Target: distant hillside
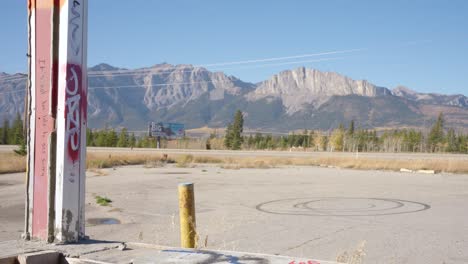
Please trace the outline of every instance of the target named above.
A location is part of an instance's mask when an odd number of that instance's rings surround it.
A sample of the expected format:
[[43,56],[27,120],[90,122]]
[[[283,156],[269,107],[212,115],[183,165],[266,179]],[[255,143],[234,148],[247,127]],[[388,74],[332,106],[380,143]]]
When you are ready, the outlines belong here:
[[[158,64],[151,67],[132,70],[123,69],[104,64],[100,64],[89,69],[89,91],[88,104],[89,126],[93,128],[112,127],[127,127],[132,130],[144,130],[148,121],[184,122],[187,128],[204,127],[224,127],[231,119],[236,109],[241,109],[245,115],[245,126],[251,129],[260,129],[272,131],[289,131],[299,129],[329,129],[352,120],[364,128],[381,127],[426,127],[440,112],[444,113],[448,125],[458,128],[468,128],[468,98],[463,95],[449,95],[417,93],[405,87],[398,87],[392,90],[378,86],[364,80],[357,80],[332,72],[322,72],[314,69],[300,68],[281,72],[258,84],[249,83],[232,76],[228,76],[221,72],[212,72],[200,67],[185,65]],[[25,75],[19,74],[11,75],[0,72],[0,123],[4,118],[13,119],[17,112],[23,113],[26,83]]]

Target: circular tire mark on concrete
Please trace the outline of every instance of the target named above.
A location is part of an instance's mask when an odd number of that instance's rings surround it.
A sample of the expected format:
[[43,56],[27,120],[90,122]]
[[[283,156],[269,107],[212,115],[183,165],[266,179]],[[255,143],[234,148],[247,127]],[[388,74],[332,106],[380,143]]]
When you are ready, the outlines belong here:
[[397,199],[383,198],[342,197],[322,197],[320,198],[296,198],[276,200],[261,203],[256,206],[256,209],[262,212],[271,214],[284,215],[324,216],[378,216],[404,214],[418,212],[430,209],[430,205],[420,202]]

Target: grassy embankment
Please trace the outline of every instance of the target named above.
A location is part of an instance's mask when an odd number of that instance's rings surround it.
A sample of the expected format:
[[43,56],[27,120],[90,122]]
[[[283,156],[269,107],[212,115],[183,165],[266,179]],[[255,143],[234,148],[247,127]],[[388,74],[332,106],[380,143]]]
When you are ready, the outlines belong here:
[[[155,167],[163,165],[167,163],[175,163],[179,167],[192,167],[202,163],[215,164],[223,168],[228,169],[254,168],[265,169],[281,166],[333,166],[343,168],[370,170],[388,170],[397,171],[403,168],[414,170],[433,170],[442,172],[459,173],[468,173],[468,162],[465,160],[452,160],[444,158],[427,160],[421,159],[376,158],[333,157],[302,158],[286,157],[218,157],[205,155],[201,156],[191,155],[174,155],[166,156],[159,154],[137,153],[95,153],[89,152],[87,159],[87,168],[93,170],[118,166],[131,165],[144,165],[148,167]],[[20,156],[13,153],[0,153],[0,173],[24,172],[26,168],[25,157]]]

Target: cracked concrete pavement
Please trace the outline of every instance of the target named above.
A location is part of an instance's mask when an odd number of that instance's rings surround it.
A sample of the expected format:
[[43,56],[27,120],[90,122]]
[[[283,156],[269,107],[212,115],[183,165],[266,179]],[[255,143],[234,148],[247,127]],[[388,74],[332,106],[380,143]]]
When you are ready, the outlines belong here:
[[[193,168],[180,168],[169,165],[156,168],[144,168],[140,166],[119,167],[87,173],[87,197],[86,218],[118,220],[112,224],[100,224],[95,220],[88,222],[86,232],[93,239],[116,241],[130,241],[172,246],[179,246],[177,184],[184,182],[195,182],[195,192],[199,246],[217,250],[231,250],[334,260],[341,256],[365,253],[364,263],[468,263],[468,211],[464,210],[468,201],[468,175],[440,174],[430,175],[380,171],[366,171],[313,167],[286,167],[267,169],[249,169],[231,170],[209,165],[198,165]],[[23,229],[24,173],[0,175],[0,241],[18,239]],[[110,206],[98,206],[94,198],[97,194],[113,200]]]

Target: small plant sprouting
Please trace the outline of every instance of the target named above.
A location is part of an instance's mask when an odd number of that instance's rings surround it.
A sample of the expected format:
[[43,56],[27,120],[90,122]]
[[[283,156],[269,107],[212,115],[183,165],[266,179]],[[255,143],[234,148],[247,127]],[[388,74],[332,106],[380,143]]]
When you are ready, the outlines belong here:
[[96,196],[95,199],[96,199],[96,203],[102,206],[109,206],[112,201],[111,199],[110,201],[110,199],[106,197]]

